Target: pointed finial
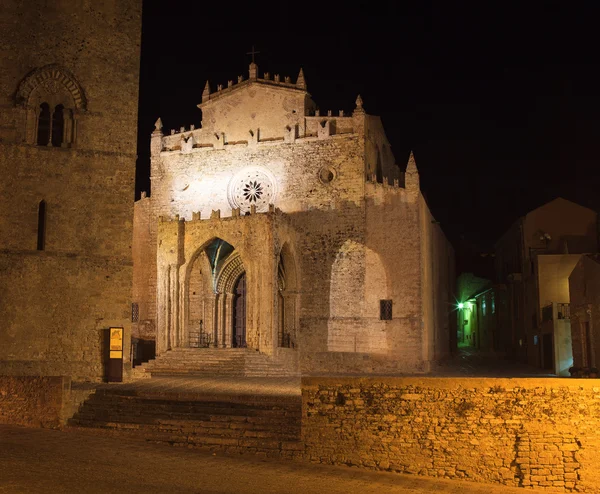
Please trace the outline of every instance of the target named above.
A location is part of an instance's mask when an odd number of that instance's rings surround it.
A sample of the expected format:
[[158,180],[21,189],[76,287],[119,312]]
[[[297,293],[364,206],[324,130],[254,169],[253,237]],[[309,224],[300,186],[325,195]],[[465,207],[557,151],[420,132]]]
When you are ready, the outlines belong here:
[[210,85],[208,79],[207,81],[202,94],[202,100],[203,102],[208,100],[210,96]]
[[365,113],[363,106],[363,101],[360,95],[361,94],[359,94],[356,100],[356,106],[353,112],[353,115],[364,117]]
[[408,161],[405,174],[405,185],[404,183],[405,188],[411,195],[411,197],[416,197],[420,189],[420,183],[419,174],[417,169],[415,160],[413,152],[411,151]]
[[163,128],[163,124],[161,118],[159,117],[155,123],[155,132],[161,132],[162,128]]
[[301,89],[307,89],[307,87],[304,75],[303,70],[304,69],[300,68],[296,84],[296,88],[297,87]]
[[406,171],[408,173],[418,173],[413,151],[411,150],[408,161]]

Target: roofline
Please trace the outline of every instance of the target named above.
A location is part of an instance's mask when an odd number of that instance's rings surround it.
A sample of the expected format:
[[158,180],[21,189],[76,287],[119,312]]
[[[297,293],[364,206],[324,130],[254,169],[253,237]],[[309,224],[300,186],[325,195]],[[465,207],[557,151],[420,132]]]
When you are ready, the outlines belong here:
[[202,102],[197,105],[198,108],[201,108],[216,100],[231,94],[238,89],[248,87],[254,84],[264,85],[269,87],[286,90],[290,90],[296,92],[300,92],[310,97],[312,96],[304,89],[297,87],[296,84],[281,82],[276,82],[269,79],[262,79],[258,78],[256,79],[247,79],[236,84],[209,94],[207,100]]

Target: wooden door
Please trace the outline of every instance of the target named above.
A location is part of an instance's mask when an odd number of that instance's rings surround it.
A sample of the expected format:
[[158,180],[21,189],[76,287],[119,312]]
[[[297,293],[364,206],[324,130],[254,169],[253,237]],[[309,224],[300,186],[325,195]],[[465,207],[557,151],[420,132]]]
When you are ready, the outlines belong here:
[[238,279],[234,290],[233,319],[233,332],[232,330],[233,339],[232,343],[233,347],[239,347],[243,348],[247,346],[246,343],[246,277],[245,273]]

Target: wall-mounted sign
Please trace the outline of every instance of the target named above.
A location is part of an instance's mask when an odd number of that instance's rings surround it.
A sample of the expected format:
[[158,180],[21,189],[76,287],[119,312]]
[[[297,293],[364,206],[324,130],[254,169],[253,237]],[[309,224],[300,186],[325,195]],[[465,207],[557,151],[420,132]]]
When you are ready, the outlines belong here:
[[123,328],[114,327],[109,329],[110,338],[109,343],[110,353],[109,358],[114,359],[123,359]]
[[105,330],[105,379],[109,382],[122,382],[123,368],[123,347],[124,329],[121,327],[111,327]]

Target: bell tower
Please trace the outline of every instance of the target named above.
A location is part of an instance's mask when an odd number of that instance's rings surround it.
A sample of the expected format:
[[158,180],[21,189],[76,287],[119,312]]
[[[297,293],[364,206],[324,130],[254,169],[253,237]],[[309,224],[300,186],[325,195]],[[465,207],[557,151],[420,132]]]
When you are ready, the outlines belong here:
[[12,55],[0,59],[0,175],[0,315],[6,324],[0,335],[0,374],[70,375],[75,379],[101,380],[102,376],[102,333],[109,327],[124,327],[126,343],[130,329],[132,271],[131,248],[137,128],[137,113],[141,26],[141,0],[108,0],[92,8],[90,2],[5,1],[0,18],[0,42]]

